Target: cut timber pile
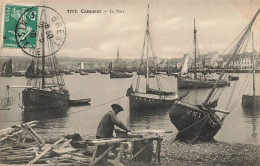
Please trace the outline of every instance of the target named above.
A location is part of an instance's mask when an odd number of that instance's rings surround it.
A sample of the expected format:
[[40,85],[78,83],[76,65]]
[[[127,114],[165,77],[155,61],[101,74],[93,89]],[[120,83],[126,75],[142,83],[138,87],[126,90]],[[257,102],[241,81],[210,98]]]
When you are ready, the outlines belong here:
[[53,140],[45,141],[31,128],[37,124],[37,121],[33,121],[31,122],[25,123],[19,126],[11,127],[6,129],[0,130],[0,164],[15,164],[28,165],[37,164],[60,165],[88,165],[90,162],[90,156],[92,156],[92,151],[87,149],[87,147],[81,137],[77,134],[69,135]]

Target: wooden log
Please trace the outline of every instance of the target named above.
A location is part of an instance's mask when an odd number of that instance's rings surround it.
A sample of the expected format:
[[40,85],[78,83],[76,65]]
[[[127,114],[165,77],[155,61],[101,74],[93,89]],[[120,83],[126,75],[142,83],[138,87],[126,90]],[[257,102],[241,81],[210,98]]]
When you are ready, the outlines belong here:
[[77,151],[77,149],[69,147],[68,148],[64,148],[52,150],[52,152],[55,156],[59,156],[63,154],[69,153]]
[[63,138],[65,137],[61,137],[60,139],[53,144],[51,145],[47,148],[40,154],[35,158],[28,163],[27,165],[31,165],[32,164],[42,157],[44,155],[54,146],[58,144],[65,139]]
[[24,156],[19,156],[15,155],[17,156],[11,156],[3,157],[3,161],[13,161],[26,160],[30,160],[34,158],[35,156],[36,155]]
[[72,140],[73,139],[69,139],[69,140],[65,142],[61,145],[60,144],[59,149],[65,148],[65,147],[69,145],[72,146],[69,144]]
[[61,157],[70,159],[82,162],[86,163],[90,163],[91,160],[90,157],[82,158],[84,157],[79,157],[67,154],[63,155]]
[[[7,127],[9,128],[1,129],[0,132],[0,136],[8,134],[17,128]],[[27,124],[31,126],[32,125],[34,124],[35,125],[39,122],[35,120],[33,121],[27,122]],[[21,125],[16,125],[18,126],[16,127],[21,129]]]
[[45,141],[31,128],[32,127],[25,123],[21,125],[23,126],[22,127],[26,128],[26,130],[28,130],[30,135],[33,135],[33,139],[35,136],[36,140],[34,140],[38,142],[42,145],[46,144],[45,143]]
[[[0,140],[0,142],[6,140],[8,138],[10,138],[19,134],[22,133],[22,130],[18,130],[20,131],[15,132],[5,136],[6,137],[2,137]],[[37,125],[36,124],[32,124],[29,126],[33,127]]]
[[1,148],[0,151],[5,151],[13,148],[11,147],[3,147],[5,148]]

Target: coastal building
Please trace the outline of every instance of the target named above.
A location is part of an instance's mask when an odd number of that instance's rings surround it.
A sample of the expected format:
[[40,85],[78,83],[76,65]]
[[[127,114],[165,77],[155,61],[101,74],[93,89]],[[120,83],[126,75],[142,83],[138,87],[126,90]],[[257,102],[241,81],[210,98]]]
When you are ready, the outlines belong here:
[[215,51],[216,52],[209,52],[205,58],[205,67],[209,68],[210,67],[217,67],[218,65],[217,60],[219,57],[219,52]]

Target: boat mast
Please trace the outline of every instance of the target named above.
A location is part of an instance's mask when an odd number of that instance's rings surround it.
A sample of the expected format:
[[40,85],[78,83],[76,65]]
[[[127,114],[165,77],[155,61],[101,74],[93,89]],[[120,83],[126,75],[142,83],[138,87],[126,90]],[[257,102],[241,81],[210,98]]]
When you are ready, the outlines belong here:
[[45,36],[44,29],[45,26],[44,19],[43,17],[47,16],[45,14],[45,10],[43,9],[41,13],[41,21],[43,26],[42,27],[42,89],[46,88],[45,87],[45,43],[44,34]]
[[252,33],[252,61],[253,61],[252,65],[253,69],[253,99],[255,96],[255,89],[256,91],[255,86],[255,64],[254,49],[254,44],[253,31]]
[[117,70],[119,70],[119,50],[117,46]]
[[194,49],[195,63],[194,61],[195,65],[194,63],[195,68],[194,73],[194,79],[197,79],[197,75],[196,64],[197,62],[196,57],[197,59],[196,54],[197,50],[196,49],[197,44],[196,41],[196,35],[197,31],[195,25],[195,17],[194,20],[194,32],[193,30],[194,36]]
[[249,24],[246,28],[246,29],[244,33],[238,42],[233,50],[234,50],[232,54],[231,55],[231,56],[224,67],[224,68],[220,74],[219,78],[218,78],[210,92],[203,104],[204,105],[206,106],[208,103],[214,92],[223,76],[224,76],[226,70],[230,63],[235,59],[236,59],[235,57],[239,52],[241,49],[242,44],[243,44],[251,31],[253,25],[256,19],[256,18],[260,12],[260,8],[259,8],[255,15]]
[[147,61],[146,66],[147,64],[146,71],[147,69],[146,78],[146,89],[150,88],[149,87],[149,47],[148,42],[149,42],[148,38],[149,34],[149,5],[148,3],[147,14],[147,23],[146,34],[147,44],[146,42],[147,46]]

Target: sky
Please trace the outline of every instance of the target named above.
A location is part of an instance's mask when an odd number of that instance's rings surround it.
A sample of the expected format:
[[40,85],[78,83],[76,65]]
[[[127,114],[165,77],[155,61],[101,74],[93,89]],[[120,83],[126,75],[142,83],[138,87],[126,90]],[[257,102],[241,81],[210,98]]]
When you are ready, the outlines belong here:
[[[62,17],[66,26],[66,39],[64,44],[61,49],[57,52],[57,56],[64,56],[80,58],[99,58],[112,59],[116,58],[117,47],[119,50],[120,57],[124,59],[139,59],[141,56],[144,39],[146,25],[147,5],[150,4],[150,30],[155,52],[158,58],[181,58],[183,54],[192,52],[193,48],[193,20],[196,19],[196,25],[199,49],[201,54],[216,51],[222,53],[228,46],[248,24],[260,6],[260,0],[245,0],[241,1],[229,0],[153,0],[149,1],[145,0],[72,0],[50,0],[44,2],[50,7],[57,11]],[[20,49],[13,49],[1,48],[0,52],[1,56],[17,55],[26,56]],[[19,0],[1,0],[1,12],[3,17],[3,6],[6,4],[21,4]],[[22,4],[42,5],[42,1],[39,0],[35,1],[24,0]],[[101,13],[81,13],[81,9],[88,10],[101,10]],[[69,13],[68,10],[77,10],[78,13]],[[118,9],[122,13],[116,13]],[[111,9],[115,13],[110,13]],[[2,28],[1,30],[1,39],[2,37]],[[102,11],[109,11],[105,13]]]

